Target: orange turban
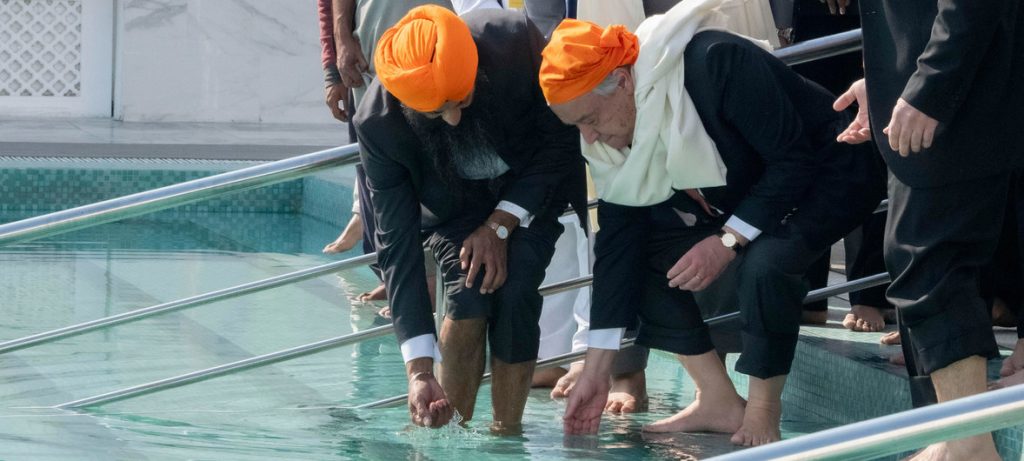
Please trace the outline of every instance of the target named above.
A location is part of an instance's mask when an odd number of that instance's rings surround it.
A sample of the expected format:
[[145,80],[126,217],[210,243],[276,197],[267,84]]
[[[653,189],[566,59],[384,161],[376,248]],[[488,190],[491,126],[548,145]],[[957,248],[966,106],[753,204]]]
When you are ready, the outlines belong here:
[[613,25],[603,30],[593,23],[566,18],[553,32],[549,43],[542,52],[543,60],[540,69],[539,82],[548,104],[562,104],[583,95],[597,87],[608,74],[617,67],[633,64],[636,60],[639,50],[638,38],[622,25]]
[[458,101],[465,99],[473,88],[476,77],[478,61],[477,48],[467,25],[450,10],[434,5],[426,5],[413,9],[402,19],[383,34],[378,42],[374,59],[375,68],[382,85],[406,106],[416,111],[425,112],[437,110],[449,100]]

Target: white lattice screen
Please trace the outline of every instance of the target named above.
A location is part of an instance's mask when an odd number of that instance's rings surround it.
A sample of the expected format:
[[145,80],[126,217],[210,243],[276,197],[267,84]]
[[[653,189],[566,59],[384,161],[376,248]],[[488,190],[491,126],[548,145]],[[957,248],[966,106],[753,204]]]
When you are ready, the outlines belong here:
[[82,0],[0,0],[0,96],[61,97],[76,97],[81,95],[82,19]]

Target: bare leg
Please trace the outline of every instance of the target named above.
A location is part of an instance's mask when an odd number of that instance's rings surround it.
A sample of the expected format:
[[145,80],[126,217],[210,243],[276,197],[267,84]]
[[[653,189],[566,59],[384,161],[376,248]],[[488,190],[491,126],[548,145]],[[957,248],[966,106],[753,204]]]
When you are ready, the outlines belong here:
[[[979,356],[972,356],[956,362],[931,374],[938,402],[946,402],[986,391],[986,360]],[[983,461],[1000,461],[990,432],[980,435],[930,445],[909,459],[913,461],[949,461],[962,460]]]
[[695,401],[681,411],[674,415],[643,427],[644,432],[709,432],[732,433],[740,428],[744,418],[744,401],[737,393],[722,362],[713,350],[706,353],[694,356],[676,355],[697,385],[697,392]]
[[536,388],[553,388],[562,377],[566,375],[567,370],[561,367],[550,367],[552,368],[540,369],[535,370],[531,382],[531,387]]
[[443,322],[439,344],[443,360],[440,369],[441,384],[449,400],[465,421],[471,420],[475,406],[476,397],[484,369],[484,355],[486,332],[486,319],[453,320],[446,317]]
[[749,394],[742,425],[731,438],[732,443],[745,446],[757,446],[780,440],[781,396],[787,375],[780,375],[766,379],[762,379],[751,376],[749,384]]
[[491,427],[493,433],[505,435],[514,435],[522,432],[522,418],[536,362],[532,361],[510,364],[496,358],[492,357],[491,362],[493,375],[492,390],[492,402],[494,413],[494,421]]
[[343,232],[332,242],[325,246],[321,252],[329,254],[344,252],[352,248],[361,240],[363,231],[363,225],[360,213],[354,213]]
[[633,372],[620,374],[613,377],[607,404],[605,410],[614,413],[630,413],[646,411],[648,402],[646,391],[646,377],[644,369]]
[[851,312],[847,314],[842,324],[849,330],[861,332],[875,332],[882,331],[885,327],[885,319],[882,311],[876,307],[865,305],[855,305],[851,307]]

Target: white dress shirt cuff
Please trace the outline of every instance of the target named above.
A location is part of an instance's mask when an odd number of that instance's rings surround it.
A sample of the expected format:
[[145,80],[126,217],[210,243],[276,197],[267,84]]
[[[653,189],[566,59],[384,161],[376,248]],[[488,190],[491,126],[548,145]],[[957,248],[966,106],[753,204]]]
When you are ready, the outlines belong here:
[[519,219],[519,227],[528,228],[534,216],[528,211],[520,206],[506,200],[502,200],[497,204],[496,209],[507,212],[515,216]]
[[609,350],[619,350],[621,346],[621,341],[626,328],[609,328],[607,329],[590,330],[588,336],[588,347],[593,348]]
[[734,215],[727,220],[725,225],[731,228],[744,237],[749,241],[752,241],[761,234],[761,230],[751,225]]
[[402,343],[400,347],[404,362],[408,362],[414,359],[424,357],[431,357],[435,363],[441,363],[441,355],[435,338],[433,334],[424,334],[409,339]]

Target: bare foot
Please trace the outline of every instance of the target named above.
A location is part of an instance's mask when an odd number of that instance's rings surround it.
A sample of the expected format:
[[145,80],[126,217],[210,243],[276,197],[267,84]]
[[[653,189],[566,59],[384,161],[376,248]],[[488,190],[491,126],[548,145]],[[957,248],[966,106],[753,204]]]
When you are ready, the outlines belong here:
[[355,246],[362,239],[363,226],[361,218],[359,214],[354,214],[346,227],[336,240],[330,243],[323,248],[322,252],[326,254],[332,254],[347,251]]
[[922,450],[907,458],[903,461],[958,461],[962,460],[983,461],[1000,461],[1001,459],[996,450],[990,432],[981,435],[953,441],[937,443],[926,447]]
[[901,339],[899,331],[894,331],[884,334],[880,339],[880,343],[886,345],[897,345],[901,343]]
[[1024,339],[1018,339],[1015,345],[1014,350],[1009,357],[1003,360],[1002,366],[1000,370],[1000,377],[1007,377],[1018,373],[1019,371],[1024,370]]
[[668,432],[706,432],[733,433],[742,427],[744,419],[744,401],[739,395],[725,396],[719,402],[702,399],[702,393],[698,391],[696,400],[684,409],[674,415],[642,427],[643,432],[663,433]]
[[803,310],[801,316],[801,324],[808,324],[823,325],[827,323],[828,313],[827,311],[815,311]]
[[551,399],[568,397],[584,367],[584,362],[581,361],[572,363],[568,372],[557,381],[550,394]]
[[781,403],[760,402],[750,401],[746,406],[741,426],[730,439],[733,444],[744,446],[757,446],[781,440],[780,426],[781,414]]
[[369,292],[362,293],[356,299],[361,302],[365,302],[381,300],[385,300],[387,296],[386,290],[384,284],[380,284],[374,289]]
[[557,384],[558,380],[566,374],[567,370],[561,367],[550,367],[552,368],[536,369],[533,374],[531,385],[531,387],[538,388],[552,388]]
[[646,411],[648,403],[648,398],[646,392],[646,378],[644,369],[630,373],[624,373],[613,377],[611,386],[605,411],[613,413],[630,413]]
[[844,327],[850,330],[860,332],[875,332],[882,331],[885,326],[885,319],[881,310],[873,306],[863,305],[855,305],[851,307],[851,312],[847,314],[843,322]]

